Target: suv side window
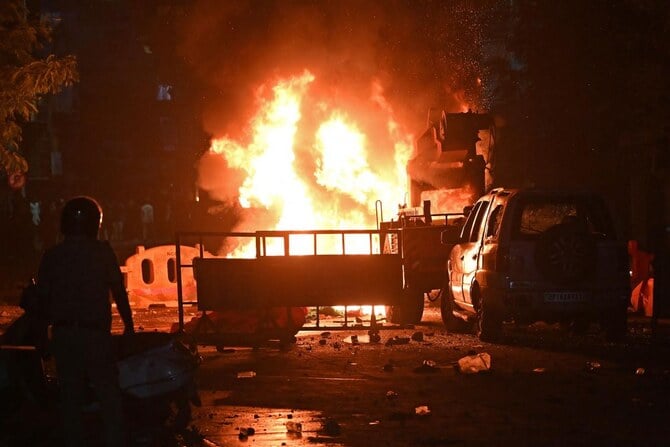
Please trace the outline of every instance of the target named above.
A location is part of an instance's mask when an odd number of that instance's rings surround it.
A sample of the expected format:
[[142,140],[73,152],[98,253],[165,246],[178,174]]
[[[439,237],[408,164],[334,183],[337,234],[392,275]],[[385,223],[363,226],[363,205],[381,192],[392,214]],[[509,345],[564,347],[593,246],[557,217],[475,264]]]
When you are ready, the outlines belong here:
[[485,238],[497,238],[500,227],[502,214],[503,204],[498,204],[491,212],[490,216],[488,220],[486,229]]
[[477,202],[471,210],[462,229],[460,236],[461,241],[465,242],[470,240],[470,235],[479,209],[480,209],[482,202]]
[[471,230],[469,241],[472,242],[476,242],[478,239],[482,231],[482,227],[483,221],[488,209],[490,202],[488,201],[482,201],[476,215],[476,219],[472,231]]

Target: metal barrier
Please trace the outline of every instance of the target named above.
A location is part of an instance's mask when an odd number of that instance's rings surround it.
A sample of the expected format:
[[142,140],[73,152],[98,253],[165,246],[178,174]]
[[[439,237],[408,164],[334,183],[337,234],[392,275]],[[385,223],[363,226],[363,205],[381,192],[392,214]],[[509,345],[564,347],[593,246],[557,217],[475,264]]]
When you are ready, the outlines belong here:
[[[193,259],[192,264],[182,264],[180,253],[176,249],[177,291],[180,331],[184,330],[184,305],[197,305],[204,317],[208,311],[257,309],[264,310],[279,307],[317,307],[316,329],[323,329],[319,319],[319,306],[345,306],[343,329],[349,327],[346,305],[399,305],[403,299],[403,273],[402,252],[388,253],[383,248],[385,239],[391,234],[398,234],[397,230],[382,230],[312,230],[290,231],[224,232],[180,232],[176,234],[176,247],[194,241],[200,249],[200,256]],[[240,258],[206,256],[205,240],[246,242],[252,249],[254,257]],[[184,301],[182,290],[182,270],[186,268],[192,268],[196,282],[197,296],[196,301]],[[371,325],[375,325],[374,308]]]

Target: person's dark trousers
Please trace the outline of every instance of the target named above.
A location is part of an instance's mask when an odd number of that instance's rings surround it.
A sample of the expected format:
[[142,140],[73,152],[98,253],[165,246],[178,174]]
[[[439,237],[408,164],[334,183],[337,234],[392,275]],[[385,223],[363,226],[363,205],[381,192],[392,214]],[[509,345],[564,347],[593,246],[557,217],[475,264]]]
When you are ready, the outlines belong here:
[[112,344],[112,336],[108,331],[65,323],[61,325],[55,324],[53,330],[53,349],[61,395],[62,414],[65,439],[69,447],[77,447],[86,445],[87,433],[82,421],[82,408],[86,400],[86,392],[89,381],[93,386],[101,407],[101,414],[104,426],[105,442],[108,447],[126,446],[126,434],[122,400],[118,379],[118,370]]

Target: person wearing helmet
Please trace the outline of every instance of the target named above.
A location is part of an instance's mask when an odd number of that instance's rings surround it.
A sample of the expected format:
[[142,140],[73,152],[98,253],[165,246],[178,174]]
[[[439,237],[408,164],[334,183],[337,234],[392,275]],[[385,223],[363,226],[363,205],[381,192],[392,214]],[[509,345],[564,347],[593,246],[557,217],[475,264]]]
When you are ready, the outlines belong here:
[[112,319],[110,291],[125,327],[125,335],[134,333],[132,315],[121,271],[114,252],[107,241],[97,240],[102,220],[102,210],[98,202],[89,197],[83,196],[71,199],[64,205],[61,216],[61,232],[64,237],[62,241],[45,252],[40,263],[37,279],[37,285],[40,295],[47,301],[49,321],[52,327],[52,350],[56,363],[62,402],[62,412],[65,438],[68,446],[86,445],[81,410],[85,402],[86,389],[88,381],[93,385],[101,406],[106,446],[124,446],[127,442],[116,360],[112,344],[111,323]]

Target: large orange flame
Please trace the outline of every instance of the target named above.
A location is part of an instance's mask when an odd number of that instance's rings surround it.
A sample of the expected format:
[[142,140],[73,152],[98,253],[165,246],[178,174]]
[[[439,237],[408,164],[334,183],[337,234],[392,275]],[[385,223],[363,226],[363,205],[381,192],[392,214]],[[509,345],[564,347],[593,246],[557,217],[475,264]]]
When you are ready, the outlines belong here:
[[[239,204],[244,208],[262,209],[276,218],[273,228],[259,228],[257,223],[247,222],[247,229],[303,230],[308,229],[358,229],[375,228],[375,204],[378,199],[389,207],[402,203],[407,189],[405,166],[413,151],[412,135],[403,131],[394,119],[392,110],[384,100],[379,86],[373,88],[372,102],[378,112],[386,117],[387,127],[383,142],[390,142],[390,147],[380,147],[372,142],[346,111],[333,107],[326,101],[319,101],[318,116],[326,117],[314,127],[314,134],[305,136],[306,129],[301,127],[308,94],[315,78],[313,74],[306,72],[300,76],[280,81],[273,86],[271,97],[259,100],[258,110],[250,125],[250,142],[246,145],[227,137],[212,140],[210,152],[223,156],[229,167],[243,172],[244,179],[238,190]],[[385,154],[393,168],[371,166],[371,154]],[[298,170],[298,157],[311,156],[309,163],[301,162]],[[311,147],[301,147],[297,142],[310,142]],[[304,166],[313,167],[306,173]],[[292,244],[292,250],[301,250]]]

